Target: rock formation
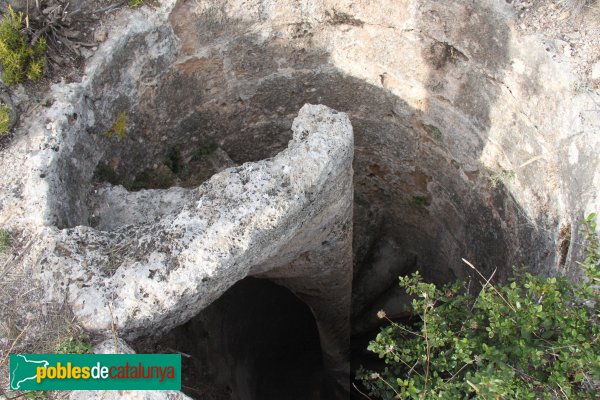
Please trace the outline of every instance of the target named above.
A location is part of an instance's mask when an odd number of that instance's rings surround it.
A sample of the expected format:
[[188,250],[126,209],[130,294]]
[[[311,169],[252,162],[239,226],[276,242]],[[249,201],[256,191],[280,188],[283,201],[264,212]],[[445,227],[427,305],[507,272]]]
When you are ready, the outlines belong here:
[[[5,277],[0,298],[7,318],[19,326],[46,320],[52,307],[65,303],[83,327],[102,336],[117,334],[126,341],[153,340],[193,318],[236,283],[249,276],[268,279],[289,289],[312,309],[319,331],[325,361],[338,382],[348,373],[348,336],[365,334],[377,327],[376,311],[383,308],[392,316],[402,316],[407,297],[397,286],[397,276],[419,269],[427,279],[438,283],[469,276],[461,257],[501,279],[509,276],[513,265],[526,264],[538,272],[575,274],[582,249],[578,221],[581,216],[600,209],[599,126],[599,90],[583,83],[559,51],[560,43],[538,35],[522,35],[512,5],[494,1],[332,1],[229,0],[218,2],[165,0],[155,7],[119,13],[107,28],[108,37],[88,61],[82,82],[54,84],[45,103],[24,114],[11,145],[0,153],[0,224],[14,231],[23,231],[24,243]],[[24,290],[22,276],[31,276],[29,302],[12,303]],[[126,124],[122,135],[109,134],[120,117]]]

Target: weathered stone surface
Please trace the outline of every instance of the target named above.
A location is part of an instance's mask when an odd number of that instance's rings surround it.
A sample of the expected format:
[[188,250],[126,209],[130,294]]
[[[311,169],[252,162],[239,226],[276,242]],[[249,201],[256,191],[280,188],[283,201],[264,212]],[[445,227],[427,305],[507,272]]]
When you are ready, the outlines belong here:
[[[1,188],[0,224],[35,238],[11,274],[29,276],[48,293],[71,292],[70,299],[83,323],[94,329],[106,329],[111,318],[104,307],[110,299],[122,335],[157,334],[191,316],[235,281],[251,273],[280,282],[311,304],[320,321],[325,346],[343,327],[334,323],[339,305],[334,289],[339,277],[327,278],[320,274],[329,263],[342,264],[335,252],[348,245],[337,230],[317,234],[288,215],[289,237],[269,236],[246,243],[261,243],[265,251],[249,261],[236,252],[207,260],[189,292],[181,291],[188,283],[177,271],[194,271],[205,242],[212,245],[215,253],[230,242],[225,230],[210,230],[198,212],[219,221],[206,207],[249,193],[238,177],[266,177],[288,144],[292,122],[303,104],[323,104],[347,114],[355,131],[353,193],[354,314],[356,331],[367,332],[378,324],[371,314],[378,306],[400,310],[404,300],[390,276],[419,269],[427,279],[438,282],[469,275],[460,258],[467,258],[487,274],[497,267],[497,277],[507,277],[513,264],[527,264],[541,272],[574,274],[583,249],[577,221],[583,215],[600,209],[600,180],[598,91],[573,74],[562,43],[536,35],[521,35],[514,25],[518,22],[509,5],[490,0],[476,2],[407,0],[292,2],[274,0],[199,2],[166,0],[155,9],[120,14],[94,57],[90,58],[83,83],[55,84],[50,95],[53,104],[23,116],[16,136],[6,151],[0,152]],[[200,188],[128,192],[120,186],[99,185],[93,178],[100,162],[110,166],[121,184],[130,185],[142,171],[160,169],[171,144],[180,146],[184,161],[198,148],[212,144],[223,150],[236,165],[258,162],[220,173]],[[257,202],[265,220],[255,220],[256,233],[269,225],[278,205],[293,204],[273,193],[279,203]],[[165,310],[190,305],[179,315],[154,315],[149,298],[180,300],[179,305],[164,302]],[[127,134],[122,140],[105,136],[121,111],[128,115]],[[224,216],[237,212],[228,230],[249,219],[253,211],[239,204],[237,211],[221,210]],[[245,266],[236,265],[231,276],[216,266],[242,258]],[[321,194],[305,201],[313,207],[336,196]],[[311,165],[291,165],[299,176],[314,171]],[[330,190],[347,195],[348,187],[338,179]],[[194,242],[190,233],[202,230],[207,240]],[[195,297],[209,286],[201,277],[209,278],[211,296]],[[12,283],[5,293],[19,293]],[[333,216],[333,211],[322,209],[323,215]],[[199,196],[207,198],[196,209]],[[342,209],[341,222],[350,211]],[[142,332],[157,325],[157,332]],[[122,285],[135,280],[134,288]],[[239,188],[235,194],[223,188]]]
[[599,80],[600,78],[600,60],[598,60],[592,65],[591,78],[595,80]]
[[[296,262],[294,277],[313,277],[318,270],[325,277],[333,275],[337,279],[328,290],[346,300],[350,289],[348,258],[342,252],[350,249],[347,239],[351,217],[351,165],[353,150],[352,129],[346,116],[322,106],[304,106],[293,124],[294,137],[288,148],[274,158],[223,171],[198,188],[187,191],[175,188],[159,193],[142,191],[130,194],[120,189],[112,190],[121,194],[108,198],[118,216],[125,216],[124,226],[111,232],[79,227],[58,232],[53,251],[54,257],[48,256],[46,265],[57,265],[47,270],[57,285],[56,275],[61,273],[69,284],[68,293],[74,312],[87,329],[94,331],[108,331],[114,321],[121,334],[131,339],[150,331],[157,335],[190,318],[235,282],[248,275],[271,275],[278,268]],[[304,266],[297,257],[311,251],[317,252],[323,257],[330,253],[343,259],[332,264]],[[140,211],[119,212],[125,207]],[[158,204],[146,201],[152,196]],[[288,277],[287,271],[276,275]]]
[[[187,190],[175,188],[160,192],[152,190],[132,193],[116,188],[110,197],[103,197],[115,211],[108,219],[119,228],[109,232],[82,227],[58,231],[44,259],[46,282],[57,291],[54,296],[66,296],[79,322],[89,331],[109,335],[113,327],[123,338],[134,339],[144,335],[157,337],[194,316],[236,282],[247,276],[257,275],[270,278],[289,288],[310,306],[316,319],[327,364],[341,375],[347,374],[352,259],[351,248],[353,135],[347,116],[323,106],[305,105],[292,125],[294,134],[288,148],[273,158],[228,169],[215,175],[197,189]],[[128,214],[123,208],[139,211]]]
[[[338,250],[350,250],[346,238],[350,232],[352,194],[351,189],[352,129],[346,116],[322,106],[304,106],[293,124],[294,136],[288,148],[274,158],[223,171],[198,188],[190,191],[174,188],[158,194],[151,191],[110,198],[117,215],[125,219],[112,225],[125,225],[112,232],[98,231],[85,226],[59,232],[53,252],[56,256],[47,258],[48,265],[57,265],[47,270],[57,284],[57,274],[62,274],[67,282],[70,301],[79,320],[90,331],[108,331],[113,321],[122,335],[132,338],[151,332],[157,335],[190,318],[235,282],[248,275],[270,275],[271,271],[289,264],[308,251],[339,257]],[[346,300],[350,289],[349,258],[343,255],[341,261],[326,265],[295,266],[294,276],[313,278],[320,269],[325,276],[335,275],[336,281],[328,290]],[[147,198],[152,196],[159,204],[154,208]],[[135,209],[144,210],[144,215],[138,214]],[[123,211],[124,206],[131,209],[131,213]],[[317,281],[314,287],[325,286]]]

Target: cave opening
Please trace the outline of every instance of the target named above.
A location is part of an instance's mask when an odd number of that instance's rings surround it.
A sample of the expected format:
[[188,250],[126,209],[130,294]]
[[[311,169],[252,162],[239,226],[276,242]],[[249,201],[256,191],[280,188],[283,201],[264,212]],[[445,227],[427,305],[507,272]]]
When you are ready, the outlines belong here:
[[248,277],[232,286],[216,301],[190,321],[174,329],[157,344],[160,351],[182,353],[182,391],[192,398],[279,400],[284,399],[296,400],[328,398],[317,325],[309,308],[289,290],[268,280]]

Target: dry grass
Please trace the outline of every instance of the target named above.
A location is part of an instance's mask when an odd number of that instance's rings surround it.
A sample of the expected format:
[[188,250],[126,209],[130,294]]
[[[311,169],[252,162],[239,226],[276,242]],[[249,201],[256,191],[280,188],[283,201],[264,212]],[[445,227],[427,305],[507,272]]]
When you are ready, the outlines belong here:
[[[59,351],[80,352],[88,348],[86,332],[76,322],[70,308],[64,303],[50,302],[43,297],[43,286],[39,280],[31,278],[36,274],[35,259],[29,258],[32,252],[36,253],[40,250],[34,245],[38,237],[25,232],[12,231],[11,236],[10,252],[0,254],[0,398],[35,398],[36,393],[9,391],[8,373],[9,353],[55,353]],[[56,399],[65,397],[65,392],[44,392],[47,399]]]

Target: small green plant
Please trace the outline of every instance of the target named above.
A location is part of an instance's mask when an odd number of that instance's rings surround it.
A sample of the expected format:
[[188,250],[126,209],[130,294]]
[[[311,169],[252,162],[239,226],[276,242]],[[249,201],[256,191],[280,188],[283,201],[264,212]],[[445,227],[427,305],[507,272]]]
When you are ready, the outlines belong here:
[[364,21],[362,21],[349,14],[342,12],[336,11],[338,10],[333,9],[333,14],[326,10],[326,14],[329,18],[328,22],[332,25],[346,25],[362,27],[364,25]]
[[123,112],[119,112],[115,121],[111,127],[106,133],[107,137],[111,138],[115,136],[119,139],[125,139],[127,136],[127,115]]
[[408,206],[412,208],[421,208],[427,206],[428,202],[428,200],[427,196],[419,195],[413,195],[409,201],[408,202]]
[[164,163],[172,172],[176,174],[180,172],[183,168],[183,161],[180,150],[178,146],[175,145],[168,148]]
[[497,172],[490,176],[489,181],[489,185],[491,188],[495,188],[501,183],[505,185],[510,182],[514,181],[516,177],[515,171],[511,170],[501,170],[503,171]]
[[439,142],[443,140],[443,135],[440,129],[433,125],[426,124],[424,127],[428,134],[432,137],[437,141]]
[[68,336],[60,341],[55,348],[55,352],[59,354],[86,354],[91,352],[92,346],[89,340],[86,336],[82,336],[76,337],[72,336]]
[[9,132],[11,116],[10,118],[10,108],[11,107],[6,104],[2,103],[0,103],[0,136],[7,134]]
[[128,3],[129,7],[134,8],[136,8],[144,4],[145,0],[129,0]]
[[587,244],[587,256],[581,264],[586,277],[575,283],[564,277],[541,277],[525,273],[503,285],[494,285],[473,266],[467,263],[483,280],[479,294],[468,293],[466,282],[455,282],[439,288],[432,284],[424,282],[418,273],[400,279],[400,286],[413,296],[412,307],[415,317],[412,321],[402,324],[390,321],[382,310],[378,315],[389,322],[369,345],[368,349],[385,361],[386,367],[383,371],[358,370],[357,376],[363,383],[370,395],[378,399],[583,399],[596,399],[600,394],[600,329],[597,305],[600,301],[600,290],[598,285],[600,256],[594,213],[583,221]]
[[9,234],[6,230],[0,228],[0,253],[5,253],[10,249],[11,243],[11,238]]
[[211,143],[204,144],[198,147],[194,152],[192,156],[192,161],[199,161],[204,156],[209,155],[215,152],[218,147],[217,144],[211,142]]
[[25,395],[21,396],[25,399],[44,399],[49,398],[49,395],[47,391],[29,391],[31,392],[27,392]]
[[580,263],[587,279],[589,279],[591,284],[597,285],[600,284],[600,241],[598,237],[597,230],[596,213],[592,213],[580,221],[581,227],[581,231],[584,235],[584,239],[587,244],[586,258]]
[[35,43],[30,44],[28,37],[23,31],[23,14],[15,12],[9,4],[8,9],[0,23],[0,62],[2,63],[3,71],[2,81],[8,84],[20,83],[24,78],[35,80],[42,76],[45,60],[46,42],[43,37],[39,37]]

